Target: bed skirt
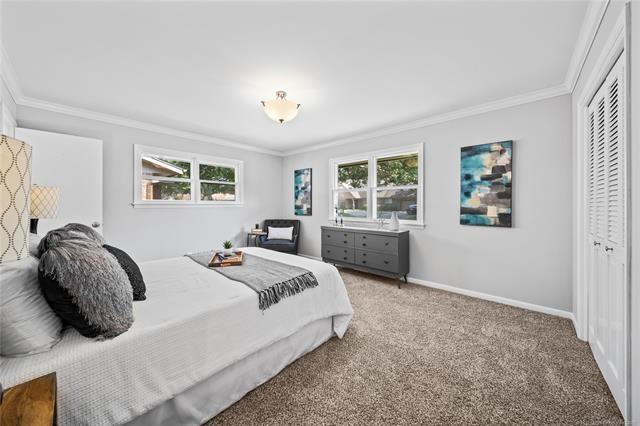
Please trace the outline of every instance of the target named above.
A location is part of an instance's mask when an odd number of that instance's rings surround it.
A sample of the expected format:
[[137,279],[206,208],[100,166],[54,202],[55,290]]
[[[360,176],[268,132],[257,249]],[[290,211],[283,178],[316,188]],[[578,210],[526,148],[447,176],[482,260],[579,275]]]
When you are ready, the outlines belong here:
[[238,401],[249,392],[269,380],[298,358],[313,350],[334,336],[332,318],[325,318],[311,323],[295,333],[268,346],[229,366],[131,421],[129,425],[200,425]]

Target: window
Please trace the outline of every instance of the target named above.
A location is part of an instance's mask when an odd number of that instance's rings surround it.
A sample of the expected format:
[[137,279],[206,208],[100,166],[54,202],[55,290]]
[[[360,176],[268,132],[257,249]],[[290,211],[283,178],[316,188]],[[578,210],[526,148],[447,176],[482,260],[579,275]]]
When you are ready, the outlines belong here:
[[227,204],[234,205],[241,204],[241,183],[242,161],[211,157],[198,154],[192,154],[145,146],[135,145],[135,170],[134,205],[222,205]]
[[422,188],[422,144],[398,149],[370,153],[354,157],[331,160],[331,174],[333,195],[331,203],[333,213],[342,215],[346,221],[376,221],[380,219],[389,219],[393,211],[397,212],[399,219],[406,224],[423,225]]

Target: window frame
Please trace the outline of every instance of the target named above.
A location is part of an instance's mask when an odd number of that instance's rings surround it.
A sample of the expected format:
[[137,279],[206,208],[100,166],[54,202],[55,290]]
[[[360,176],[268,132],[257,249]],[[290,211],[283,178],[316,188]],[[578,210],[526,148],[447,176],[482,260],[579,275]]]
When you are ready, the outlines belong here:
[[[134,144],[134,153],[133,207],[171,207],[236,206],[243,205],[243,169],[244,161],[231,159],[156,147]],[[146,200],[142,199],[141,189],[144,178],[142,171],[142,156],[154,156],[190,162],[190,178],[174,178],[158,176],[156,180],[174,182],[190,182],[190,200]],[[235,186],[235,200],[231,201],[215,200],[200,200],[201,190],[200,183],[222,183]],[[200,180],[200,164],[233,168],[235,172],[235,183]]]
[[[368,224],[377,223],[377,191],[396,189],[417,189],[416,199],[417,207],[415,220],[400,219],[400,224],[407,227],[424,227],[424,153],[423,143],[419,144],[375,151],[331,159],[329,163],[330,194],[329,201],[329,221],[334,222],[335,216],[336,194],[340,192],[349,192],[366,190],[367,198],[367,213],[366,218],[343,217],[344,222],[355,224],[359,223]],[[384,186],[377,186],[377,163],[378,159],[396,156],[406,155],[409,154],[418,154],[418,185]],[[357,162],[358,161],[368,161],[368,181],[366,187],[353,189],[344,189],[338,188],[338,166],[347,163]]]

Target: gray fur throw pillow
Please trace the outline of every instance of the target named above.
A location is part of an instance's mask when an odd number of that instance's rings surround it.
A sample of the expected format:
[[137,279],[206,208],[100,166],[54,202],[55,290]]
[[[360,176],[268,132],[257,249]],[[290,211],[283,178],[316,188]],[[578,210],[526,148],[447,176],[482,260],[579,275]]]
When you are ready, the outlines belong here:
[[58,240],[41,255],[38,274],[41,290],[52,309],[68,324],[72,326],[85,336],[112,338],[129,329],[133,322],[133,302],[132,289],[127,275],[114,256],[95,241],[83,238]]
[[55,246],[58,242],[70,239],[84,239],[92,241],[101,246],[105,244],[103,236],[90,227],[79,223],[70,223],[62,227],[48,232],[38,245],[38,250],[37,257],[39,257],[51,247]]

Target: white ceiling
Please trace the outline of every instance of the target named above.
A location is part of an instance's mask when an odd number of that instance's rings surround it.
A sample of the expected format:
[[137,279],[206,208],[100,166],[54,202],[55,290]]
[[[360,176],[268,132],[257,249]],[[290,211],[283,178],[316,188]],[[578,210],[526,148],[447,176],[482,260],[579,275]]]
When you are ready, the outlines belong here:
[[[16,2],[3,2],[2,41],[24,96],[222,138],[271,150],[289,151],[401,123],[563,84],[587,7],[584,1],[332,2]],[[266,117],[258,101],[271,98],[278,89],[287,90],[290,99],[303,104],[297,119],[281,126]]]

